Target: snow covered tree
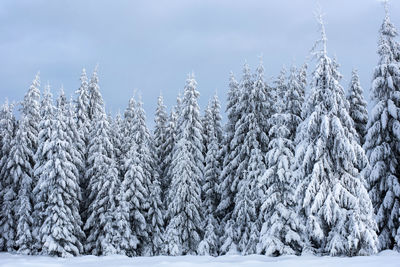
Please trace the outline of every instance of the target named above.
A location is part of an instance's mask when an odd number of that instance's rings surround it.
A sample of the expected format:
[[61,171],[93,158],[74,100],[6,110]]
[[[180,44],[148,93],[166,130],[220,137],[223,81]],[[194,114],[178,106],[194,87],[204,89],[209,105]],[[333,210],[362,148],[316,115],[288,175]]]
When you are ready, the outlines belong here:
[[395,245],[395,237],[400,225],[399,219],[400,215],[399,211],[400,203],[399,158],[399,141],[400,137],[399,130],[400,126],[399,121],[399,103],[400,78],[399,63],[396,59],[398,45],[394,38],[397,36],[397,32],[389,17],[387,12],[380,30],[380,39],[378,45],[379,62],[374,71],[372,86],[372,97],[375,103],[368,122],[364,148],[369,159],[370,169],[367,179],[369,186],[369,193],[375,210],[378,227],[378,233],[380,249],[392,249]]
[[0,251],[13,251],[15,246],[16,227],[16,219],[14,211],[14,203],[17,193],[17,188],[11,175],[8,166],[11,159],[10,157],[11,145],[15,135],[17,124],[16,120],[13,114],[14,105],[7,102],[1,107],[0,114],[0,125],[2,140],[1,146],[0,173],[0,232],[2,233],[0,236]]
[[297,191],[297,199],[305,226],[305,237],[309,247],[304,249],[323,254],[352,256],[359,255],[370,255],[377,251],[377,237],[375,231],[376,227],[372,205],[365,186],[365,182],[361,170],[367,166],[367,161],[363,150],[357,142],[357,133],[353,126],[353,122],[348,112],[348,103],[345,97],[344,92],[337,79],[339,77],[337,67],[327,55],[325,30],[320,16],[322,38],[320,42],[322,48],[316,51],[317,64],[313,74],[313,80],[310,94],[307,99],[304,110],[304,121],[300,124],[297,139],[296,155],[297,165],[296,173],[299,183]]
[[230,77],[229,88],[226,111],[228,120],[225,129],[225,133],[221,155],[222,159],[222,168],[219,180],[219,187],[220,201],[216,211],[216,215],[220,221],[221,226],[220,230],[222,234],[221,239],[221,243],[220,254],[227,254],[230,250],[233,254],[236,250],[236,246],[233,242],[233,223],[230,221],[233,208],[234,188],[231,187],[234,179],[237,166],[238,163],[233,161],[237,151],[234,149],[237,143],[233,143],[235,131],[235,126],[239,119],[241,114],[238,112],[240,103],[240,91],[239,84],[231,72]]
[[196,89],[197,83],[191,74],[186,81],[178,132],[178,143],[174,149],[173,154],[173,159],[171,165],[172,181],[169,189],[168,202],[168,217],[169,221],[166,230],[167,253],[171,255],[178,255],[195,254],[202,235],[202,231],[201,190],[200,182],[203,177],[203,157],[202,153],[203,149],[202,128],[197,100],[200,94]]
[[146,212],[149,208],[149,190],[146,179],[149,178],[143,167],[136,142],[131,142],[129,151],[124,160],[125,175],[122,184],[122,189],[124,201],[126,200],[130,213],[129,223],[132,234],[133,245],[129,253],[133,256],[141,256],[144,249],[143,247],[148,240],[148,236],[146,220]]
[[202,187],[204,212],[203,212],[206,223],[204,228],[205,232],[203,239],[199,244],[198,253],[204,255],[218,256],[218,246],[219,248],[218,239],[219,231],[218,227],[218,222],[215,217],[216,209],[220,201],[219,192],[219,179],[221,171],[221,155],[220,153],[222,145],[222,134],[220,110],[220,104],[217,95],[215,95],[212,101],[210,101],[206,111],[205,120],[209,122],[206,125],[208,129],[204,132],[207,134],[203,137],[207,140],[207,146],[205,159],[204,182]]
[[364,144],[364,138],[366,134],[366,128],[368,121],[368,117],[367,104],[364,98],[363,94],[363,90],[360,83],[357,71],[353,69],[350,85],[348,92],[347,99],[350,105],[349,108],[349,113],[354,122],[354,125],[359,137],[359,142],[361,146]]
[[[80,207],[81,215],[84,215],[84,211],[87,206],[86,200],[87,196],[87,190],[88,182],[85,178],[85,173],[87,157],[87,149],[90,137],[89,136],[90,122],[89,101],[89,97],[88,80],[85,69],[83,69],[80,79],[81,80],[81,84],[79,88],[75,93],[76,94],[75,107],[75,116],[77,131],[81,146],[78,146],[78,150],[81,155],[83,169],[79,170],[79,183],[81,188],[82,194],[82,199]],[[87,219],[83,216],[82,219],[84,221]]]
[[95,123],[90,132],[91,139],[89,145],[88,153],[89,157],[88,160],[89,168],[87,171],[86,176],[89,181],[89,196],[88,217],[84,229],[88,232],[87,241],[85,245],[85,251],[94,255],[107,255],[121,253],[125,251],[120,248],[122,236],[127,229],[121,229],[122,222],[120,220],[122,214],[118,213],[122,210],[118,206],[121,183],[118,176],[118,170],[115,162],[110,134],[110,126],[103,108],[95,117]]
[[149,192],[144,179],[146,179],[140,160],[136,143],[132,143],[129,151],[124,160],[124,164],[126,171],[122,184],[121,190],[123,199],[127,203],[130,213],[129,222],[129,226],[131,233],[132,246],[131,247],[128,255],[133,256],[137,256],[141,255],[141,251],[138,245],[142,248],[148,237],[146,226],[146,215],[144,212],[149,208],[148,199]]
[[[77,128],[81,131],[83,132],[83,136],[88,139],[89,127],[89,91],[87,74],[85,68],[84,70],[83,68],[82,73],[80,78],[81,84],[79,88],[75,93],[77,97],[76,96],[75,105],[75,113]],[[85,139],[85,143],[89,142]]]
[[140,165],[144,173],[144,185],[147,191],[148,196],[144,196],[147,203],[143,204],[149,207],[142,210],[146,217],[147,225],[147,231],[148,239],[141,244],[142,255],[155,255],[160,253],[162,243],[162,234],[164,223],[163,215],[161,211],[162,206],[160,185],[155,158],[155,151],[152,138],[146,125],[146,118],[142,103],[140,99],[136,104],[134,111],[135,115],[133,126],[133,142],[137,144],[137,150],[139,157]]
[[[75,146],[75,137],[71,132],[72,128],[70,123],[74,121],[72,115],[72,107],[68,104],[63,107],[63,94],[61,94],[58,103],[54,119],[48,130],[51,132],[46,140],[40,139],[45,143],[44,145],[45,163],[36,170],[40,173],[37,190],[42,199],[47,199],[41,208],[43,209],[43,223],[40,228],[39,236],[43,245],[42,250],[42,254],[64,257],[80,255],[83,251],[83,247],[81,241],[85,237],[82,228],[82,224],[79,212],[80,191],[79,184],[79,174],[76,162],[77,150]],[[41,138],[45,137],[41,133]]]
[[300,254],[302,247],[302,232],[301,225],[296,208],[297,203],[294,198],[296,187],[291,169],[294,161],[294,147],[290,129],[293,125],[293,113],[285,113],[286,110],[293,110],[293,104],[297,104],[298,97],[295,93],[298,87],[292,82],[294,70],[292,68],[288,89],[290,95],[294,96],[295,102],[289,97],[279,98],[276,106],[277,110],[270,120],[272,126],[269,133],[271,139],[266,157],[267,170],[264,174],[258,177],[259,185],[265,185],[266,191],[263,198],[261,200],[260,219],[263,223],[260,234],[259,242],[257,246],[257,252],[271,256],[278,256],[286,254]]
[[[261,61],[256,72],[255,82],[252,78],[249,67],[245,63],[240,89],[239,103],[235,112],[239,113],[240,117],[235,126],[235,133],[231,143],[231,150],[234,156],[231,161],[235,171],[233,175],[233,179],[230,184],[230,189],[233,193],[234,199],[233,215],[231,217],[232,223],[227,225],[233,226],[235,233],[234,237],[223,236],[223,247],[232,250],[224,245],[225,240],[231,242],[232,238],[239,251],[243,254],[248,254],[255,253],[255,243],[253,237],[258,235],[256,227],[259,223],[256,217],[259,207],[259,198],[257,194],[257,175],[261,175],[265,170],[265,164],[263,155],[268,147],[268,141],[267,131],[269,126],[266,120],[270,115],[271,107],[267,105],[267,91],[264,80],[264,70]],[[224,229],[226,233],[231,233],[232,231]]]
[[33,171],[30,163],[33,157],[31,147],[31,141],[28,137],[28,129],[30,125],[27,117],[23,116],[22,117],[17,128],[15,136],[11,142],[11,147],[7,166],[9,174],[16,189],[16,197],[13,202],[13,209],[14,207],[16,233],[15,238],[15,246],[20,254],[30,254],[33,242],[32,233],[32,194],[31,196],[33,179]]
[[195,181],[196,177],[193,170],[197,167],[190,159],[192,155],[188,150],[191,145],[187,139],[180,139],[177,145],[172,164],[173,168],[172,170],[175,174],[172,180],[171,186],[169,190],[169,197],[168,212],[169,222],[167,226],[165,235],[168,254],[176,256],[196,253],[201,237],[201,226],[202,222],[201,215],[201,190],[199,181]]
[[[35,182],[33,174],[33,170],[35,162],[34,157],[38,144],[38,126],[40,118],[40,92],[38,87],[40,87],[39,76],[37,74],[24,98],[21,110],[22,116],[15,135],[11,143],[9,158],[6,168],[13,182],[16,195],[14,200],[10,200],[14,209],[16,231],[14,244],[20,253],[25,254],[32,253],[33,238],[32,235],[32,209],[33,201],[31,193]],[[13,189],[8,193],[12,194]]]
[[[81,181],[85,180],[84,176],[85,168],[85,157],[86,145],[82,133],[78,128],[74,116],[73,106],[71,101],[68,101],[63,90],[61,90],[59,97],[57,100],[57,107],[61,112],[64,119],[65,125],[65,133],[70,143],[70,149],[72,164],[77,168],[78,174],[77,173],[78,185]],[[81,201],[81,195],[79,192],[79,198]]]
[[256,246],[258,239],[260,229],[258,229],[259,222],[257,217],[260,201],[257,188],[258,186],[258,178],[265,172],[265,166],[264,157],[261,151],[259,142],[257,139],[258,129],[254,114],[245,115],[250,122],[248,125],[246,137],[244,141],[244,146],[249,154],[247,159],[242,160],[248,164],[246,165],[241,173],[242,178],[238,183],[238,192],[235,197],[235,205],[232,217],[234,221],[234,230],[236,234],[238,249],[243,255],[252,254],[256,253]]
[[33,187],[34,207],[32,216],[33,218],[33,228],[32,233],[34,238],[33,253],[39,253],[42,249],[43,245],[40,234],[40,230],[45,220],[45,209],[48,200],[49,190],[47,175],[49,170],[46,166],[47,163],[50,159],[50,154],[51,150],[49,150],[52,133],[53,124],[55,123],[55,113],[52,96],[50,92],[50,86],[48,85],[44,89],[43,97],[40,104],[40,113],[41,119],[39,123],[38,148],[34,156],[35,163],[34,170],[34,176],[38,183]]
[[[37,74],[24,98],[22,104],[22,108],[21,110],[24,117],[26,117],[26,133],[28,141],[28,149],[32,150],[32,155],[35,153],[38,145],[38,138],[40,115],[40,94],[39,87],[40,85],[39,74]],[[32,169],[34,165],[34,162],[32,158],[28,158]]]
[[218,254],[218,249],[219,247],[217,231],[218,231],[217,225],[217,221],[216,220],[212,214],[210,214],[206,216],[206,221],[205,225],[204,236],[200,243],[199,244],[197,251],[198,255],[206,255],[217,256]]

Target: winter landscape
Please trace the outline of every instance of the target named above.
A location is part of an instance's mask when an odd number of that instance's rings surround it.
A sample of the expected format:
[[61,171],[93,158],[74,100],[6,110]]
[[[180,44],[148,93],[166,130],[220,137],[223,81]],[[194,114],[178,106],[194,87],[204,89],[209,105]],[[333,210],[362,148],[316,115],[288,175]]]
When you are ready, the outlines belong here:
[[[108,108],[106,95],[120,97],[118,88],[102,88],[101,62],[89,73],[83,68],[76,88],[58,90],[41,78],[47,74],[38,72],[21,99],[14,99],[19,94],[4,90],[0,95],[6,98],[0,109],[0,266],[364,266],[400,266],[400,119],[400,41],[394,19],[398,17],[398,2],[370,1],[381,24],[375,25],[374,64],[366,67],[372,71],[368,81],[362,81],[356,65],[345,80],[342,74],[340,57],[332,55],[325,18],[341,14],[323,13],[322,8],[318,8],[313,21],[317,33],[307,52],[308,56],[300,63],[281,68],[278,75],[270,79],[267,50],[254,66],[245,61],[239,73],[227,72],[224,87],[203,97],[209,101],[201,108],[200,87],[194,68],[181,83],[182,91],[164,90],[149,108],[154,122],[148,120],[149,111],[143,100],[149,92],[138,90],[122,97],[125,104],[120,113]],[[14,14],[12,1],[0,5],[0,17]],[[83,1],[87,8],[98,1]],[[76,4],[64,6],[75,12]],[[18,7],[30,6],[22,1]],[[336,3],[346,9],[345,2]],[[52,4],[49,10],[62,4]],[[158,80],[155,74],[150,81]]]

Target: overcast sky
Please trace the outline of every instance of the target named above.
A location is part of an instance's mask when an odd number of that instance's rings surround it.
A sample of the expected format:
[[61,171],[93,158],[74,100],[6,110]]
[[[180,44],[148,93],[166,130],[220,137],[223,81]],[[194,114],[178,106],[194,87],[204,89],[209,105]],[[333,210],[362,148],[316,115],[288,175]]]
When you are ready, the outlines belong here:
[[[135,88],[141,93],[150,126],[158,96],[161,91],[169,108],[174,104],[176,96],[183,89],[188,73],[194,71],[200,93],[200,104],[202,109],[216,89],[224,105],[230,70],[240,79],[243,64],[246,60],[254,71],[260,55],[263,55],[266,76],[271,83],[284,64],[288,68],[292,63],[300,65],[306,61],[311,47],[318,37],[318,27],[314,14],[318,5],[315,0],[248,0],[244,1],[222,0],[205,0],[131,1],[71,0],[67,1],[49,0],[44,1],[1,0],[0,8],[0,100],[18,101],[22,99],[36,73],[40,71],[42,85],[49,82],[55,96],[62,85],[70,97],[79,86],[79,79],[82,68],[86,68],[89,75],[99,63],[100,88],[108,111],[115,112],[124,110]],[[328,41],[328,53],[332,56],[336,55],[343,75],[342,85],[347,87],[352,68],[358,68],[364,90],[369,91],[372,71],[377,62],[377,49],[378,31],[384,16],[382,4],[377,0],[320,0],[319,4],[324,11]],[[391,1],[390,8],[392,22],[400,28],[400,1]],[[315,65],[310,65],[311,71]]]

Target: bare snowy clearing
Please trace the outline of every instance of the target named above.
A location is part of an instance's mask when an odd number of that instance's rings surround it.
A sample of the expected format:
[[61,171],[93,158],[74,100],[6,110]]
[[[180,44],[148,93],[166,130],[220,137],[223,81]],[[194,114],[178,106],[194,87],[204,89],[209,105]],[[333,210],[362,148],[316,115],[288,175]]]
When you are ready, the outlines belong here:
[[141,267],[141,266],[150,267],[154,266],[173,267],[207,266],[210,267],[217,266],[248,267],[268,267],[273,266],[286,267],[311,267],[315,266],[334,267],[353,267],[357,266],[368,267],[398,267],[400,263],[400,253],[393,251],[387,250],[373,256],[348,258],[346,257],[321,257],[308,255],[299,257],[295,256],[270,257],[259,255],[243,256],[233,255],[217,257],[199,256],[181,256],[177,257],[165,256],[128,258],[130,257],[116,255],[112,256],[99,257],[93,256],[85,256],[70,258],[60,258],[44,256],[25,256],[6,253],[0,253],[0,267],[33,266],[42,267],[55,266],[59,267],[63,266],[102,267],[130,266]]

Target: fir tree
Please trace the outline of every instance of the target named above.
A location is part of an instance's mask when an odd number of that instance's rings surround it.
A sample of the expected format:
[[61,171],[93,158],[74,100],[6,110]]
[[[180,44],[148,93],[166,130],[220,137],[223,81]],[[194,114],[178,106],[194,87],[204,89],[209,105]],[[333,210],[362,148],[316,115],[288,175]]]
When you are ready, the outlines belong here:
[[[297,102],[293,103],[289,97],[278,98],[277,113],[272,116],[271,121],[272,126],[269,133],[271,140],[266,158],[267,169],[264,175],[258,177],[260,184],[265,185],[266,191],[261,205],[260,216],[263,223],[257,248],[257,252],[271,256],[277,256],[287,254],[300,254],[302,247],[302,231],[300,221],[296,209],[296,203],[294,198],[296,186],[291,169],[294,159],[294,149],[293,140],[290,139],[292,134],[290,130],[293,122],[293,113],[283,113],[287,110],[290,110]],[[289,82],[288,91],[296,92],[295,85]],[[291,75],[291,81],[294,71],[292,68]],[[286,101],[286,105],[282,102]]]
[[[40,85],[39,74],[37,74],[23,100],[22,105],[22,109],[21,109],[23,116],[27,118],[26,124],[27,122],[26,129],[26,133],[28,141],[28,147],[32,152],[33,155],[36,151],[38,144],[38,136],[40,116],[40,94],[39,87]],[[28,158],[32,169],[34,166],[34,162],[32,158]]]
[[14,212],[16,221],[15,222],[16,231],[15,240],[15,246],[18,250],[19,253],[26,254],[30,254],[33,242],[32,233],[32,198],[31,191],[32,193],[33,173],[30,163],[33,156],[30,147],[32,143],[28,136],[28,130],[29,126],[28,117],[22,116],[21,120],[17,129],[15,136],[11,142],[11,146],[8,165],[7,163],[8,172],[17,191],[16,197],[13,203]]
[[256,190],[257,186],[256,181],[257,176],[265,171],[265,162],[262,154],[265,153],[268,146],[268,138],[267,133],[269,125],[265,121],[270,115],[271,107],[267,105],[267,93],[263,76],[265,73],[261,62],[257,69],[256,82],[252,79],[248,65],[245,64],[243,78],[241,84],[240,106],[237,111],[241,113],[241,117],[235,127],[235,134],[232,142],[235,147],[236,152],[233,161],[237,166],[233,182],[231,187],[236,189],[231,191],[238,192],[234,194],[234,200],[235,206],[233,212],[232,220],[234,220],[234,226],[237,233],[234,241],[238,246],[239,251],[243,254],[250,254],[255,252],[255,244],[250,244],[250,241],[254,236],[259,234],[254,226],[259,225],[256,217],[259,207],[259,200]]
[[81,83],[79,89],[75,92],[77,96],[75,102],[75,118],[76,122],[77,132],[79,136],[77,137],[80,142],[80,146],[78,146],[78,151],[81,155],[82,163],[82,169],[79,169],[79,182],[81,190],[82,196],[82,200],[80,206],[80,210],[82,217],[82,221],[85,222],[86,221],[85,212],[87,205],[86,198],[87,200],[87,190],[88,182],[85,178],[85,173],[87,161],[87,151],[90,137],[89,136],[90,122],[89,101],[89,97],[88,80],[85,69],[83,69],[80,79]]
[[162,205],[159,178],[155,160],[155,151],[152,138],[146,125],[146,119],[143,107],[143,103],[139,100],[136,105],[135,110],[135,116],[133,132],[134,136],[133,142],[137,143],[137,151],[139,156],[140,164],[144,173],[144,185],[147,191],[148,196],[145,196],[146,204],[144,204],[149,206],[143,210],[146,217],[147,225],[147,234],[148,238],[142,245],[142,254],[147,255],[155,255],[160,253],[162,243],[162,234],[164,221],[162,212],[161,211]]
[[8,166],[11,159],[10,155],[12,139],[14,141],[15,132],[17,127],[17,123],[13,113],[14,105],[7,102],[1,107],[0,114],[0,126],[2,138],[1,150],[0,169],[0,228],[1,235],[0,236],[0,251],[7,251],[9,252],[14,250],[15,243],[16,229],[15,230],[16,222],[15,224],[16,219],[14,211],[14,203],[17,193],[17,188],[10,173]]
[[37,184],[33,188],[34,203],[33,216],[33,229],[32,231],[34,239],[34,243],[33,247],[34,253],[39,253],[43,247],[43,243],[41,239],[40,231],[45,219],[45,209],[47,204],[49,192],[49,187],[47,175],[49,170],[46,165],[50,159],[50,153],[53,151],[49,150],[51,142],[53,125],[55,124],[55,113],[52,96],[50,92],[50,86],[46,85],[43,96],[41,101],[40,110],[41,119],[39,123],[38,148],[34,156],[35,163],[34,170],[34,176],[37,180]]
[[88,187],[90,192],[89,196],[88,217],[84,228],[88,233],[87,241],[85,245],[85,251],[94,255],[107,255],[121,253],[120,242],[124,233],[125,229],[121,232],[121,227],[122,222],[117,221],[122,217],[119,213],[118,201],[121,183],[118,177],[118,171],[115,162],[110,134],[110,126],[103,108],[100,114],[96,115],[95,123],[90,132],[91,139],[88,151],[89,159],[88,157],[89,168],[86,174],[87,179],[90,178]]
[[225,254],[231,251],[233,254],[236,250],[236,246],[233,242],[233,222],[230,221],[233,208],[233,201],[235,194],[233,190],[232,185],[238,162],[233,161],[237,151],[235,148],[238,143],[233,142],[235,133],[236,125],[240,118],[240,113],[238,112],[240,103],[240,90],[239,85],[234,76],[231,72],[230,78],[226,112],[227,114],[228,121],[225,127],[225,137],[223,141],[222,153],[222,169],[219,181],[219,193],[221,197],[216,212],[216,214],[221,223],[221,230],[222,234],[221,241],[221,254]]
[[83,240],[84,234],[81,228],[82,224],[79,212],[80,191],[78,178],[79,176],[76,157],[78,153],[74,143],[75,137],[71,132],[71,122],[73,122],[72,111],[70,105],[63,106],[63,94],[61,94],[54,120],[50,129],[51,133],[48,139],[44,140],[46,149],[45,164],[41,166],[39,183],[37,187],[38,193],[47,201],[43,204],[44,220],[40,230],[40,239],[43,245],[42,252],[44,254],[64,257],[80,255],[84,250],[80,240]]
[[179,123],[178,142],[173,152],[173,159],[171,165],[172,180],[168,198],[168,216],[169,222],[166,231],[167,252],[171,255],[183,255],[196,253],[202,235],[201,224],[202,219],[201,204],[201,193],[200,180],[203,179],[203,157],[202,153],[203,149],[202,128],[197,100],[199,96],[199,92],[196,89],[197,84],[193,76],[189,76],[186,82],[181,114]]
[[145,240],[147,240],[146,219],[146,214],[143,212],[149,207],[147,199],[149,194],[144,182],[145,175],[141,166],[136,143],[133,143],[124,161],[124,164],[126,171],[122,184],[122,189],[121,189],[123,200],[127,203],[127,207],[130,212],[129,223],[129,227],[132,234],[131,237],[132,243],[128,255],[137,256],[141,255],[141,251],[139,250],[138,245],[142,247]]
[[75,93],[77,97],[75,101],[75,114],[77,127],[82,133],[85,138],[85,142],[87,145],[88,141],[89,125],[89,93],[88,80],[85,68],[84,70],[83,68],[82,73],[80,78],[81,84],[79,88]]
[[204,181],[202,189],[203,195],[204,216],[206,220],[205,228],[205,233],[202,241],[200,242],[198,250],[199,254],[217,256],[218,252],[219,242],[217,238],[219,233],[218,222],[215,217],[215,211],[220,200],[219,193],[219,179],[221,171],[221,154],[220,154],[222,143],[222,135],[220,109],[219,98],[215,95],[213,99],[209,104],[206,113],[205,120],[208,120],[206,134],[204,137],[207,139],[207,151],[205,159]]
[[305,238],[311,248],[306,248],[323,254],[352,256],[374,254],[377,250],[377,239],[375,231],[376,226],[373,217],[373,209],[365,187],[363,176],[359,171],[366,167],[367,161],[364,152],[357,142],[357,134],[353,126],[353,122],[348,112],[348,103],[344,95],[344,91],[337,80],[339,76],[337,67],[327,55],[326,46],[326,34],[320,17],[322,38],[321,43],[323,48],[315,53],[318,60],[314,75],[311,92],[305,104],[304,121],[299,125],[298,144],[296,149],[297,171],[299,182],[297,199],[300,203],[300,213],[303,217],[306,229]]
[[395,245],[396,232],[400,226],[399,217],[400,198],[399,167],[399,152],[398,147],[399,137],[399,82],[400,78],[399,63],[396,59],[398,44],[394,39],[397,35],[397,32],[389,17],[387,12],[380,30],[380,39],[378,45],[379,62],[374,71],[372,86],[372,97],[375,103],[370,116],[367,127],[367,133],[365,139],[364,148],[369,159],[370,169],[367,179],[369,186],[369,193],[375,210],[378,227],[378,233],[380,249],[392,249]]

